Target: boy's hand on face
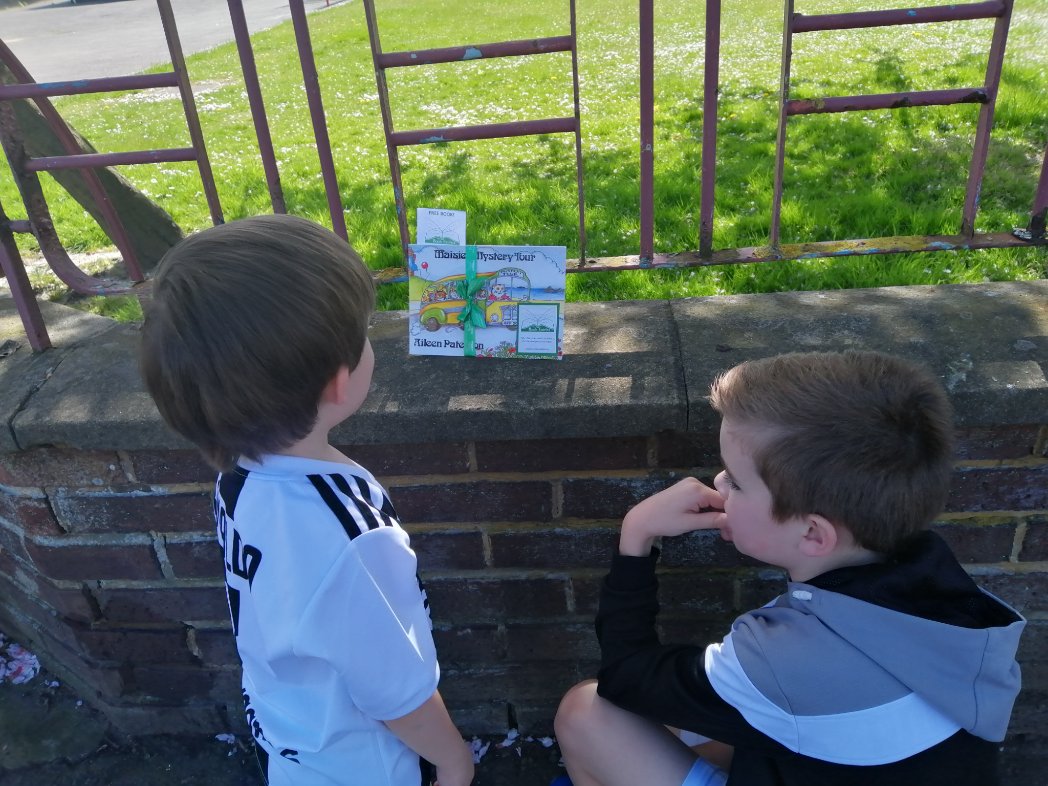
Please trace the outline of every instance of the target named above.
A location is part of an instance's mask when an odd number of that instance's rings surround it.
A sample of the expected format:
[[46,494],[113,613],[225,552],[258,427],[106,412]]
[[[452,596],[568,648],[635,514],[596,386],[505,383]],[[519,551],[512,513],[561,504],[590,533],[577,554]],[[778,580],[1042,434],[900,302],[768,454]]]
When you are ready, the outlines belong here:
[[697,530],[719,528],[724,520],[724,498],[719,492],[694,478],[689,477],[644,500],[629,511],[624,519],[620,536],[619,553],[626,556],[645,556],[649,554],[656,537],[678,535]]

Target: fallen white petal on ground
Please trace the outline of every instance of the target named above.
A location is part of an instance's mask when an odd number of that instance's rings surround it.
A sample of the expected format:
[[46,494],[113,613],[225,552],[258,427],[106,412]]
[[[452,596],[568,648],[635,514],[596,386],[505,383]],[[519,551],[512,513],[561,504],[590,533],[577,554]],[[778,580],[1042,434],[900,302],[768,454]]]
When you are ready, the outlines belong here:
[[23,684],[33,679],[40,670],[40,665],[36,656],[19,644],[13,642],[9,643],[4,635],[0,633],[0,683],[5,681],[15,684]]

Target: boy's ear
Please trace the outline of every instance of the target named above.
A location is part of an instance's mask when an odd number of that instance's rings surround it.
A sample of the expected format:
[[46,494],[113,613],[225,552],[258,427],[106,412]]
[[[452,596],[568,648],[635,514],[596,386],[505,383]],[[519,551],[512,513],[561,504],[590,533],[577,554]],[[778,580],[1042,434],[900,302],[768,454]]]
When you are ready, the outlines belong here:
[[801,550],[808,557],[823,557],[832,553],[838,544],[840,536],[836,527],[826,518],[818,514],[808,514],[806,518],[807,527],[802,537]]
[[324,388],[321,395],[321,403],[327,403],[335,405],[340,405],[346,400],[349,388],[350,370],[346,365],[340,367]]

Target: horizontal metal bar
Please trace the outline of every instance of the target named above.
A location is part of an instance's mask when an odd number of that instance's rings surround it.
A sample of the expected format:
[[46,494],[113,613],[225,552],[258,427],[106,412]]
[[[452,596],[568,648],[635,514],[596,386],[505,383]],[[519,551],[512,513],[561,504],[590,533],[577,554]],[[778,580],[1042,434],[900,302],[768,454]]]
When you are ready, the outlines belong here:
[[[644,264],[639,255],[597,258],[589,258],[581,265],[578,259],[568,259],[566,269],[568,273],[579,273],[666,268],[700,267],[742,263],[760,263],[828,257],[860,256],[904,253],[1040,246],[1048,246],[1048,237],[1027,242],[1008,233],[987,233],[970,237],[962,235],[884,237],[868,239],[791,244],[781,244],[778,249],[766,246],[724,249],[715,251],[711,257],[702,257],[697,250],[672,254],[654,254],[652,263]],[[408,279],[402,266],[374,272],[376,283],[381,285],[404,282]]]
[[33,83],[0,85],[0,100],[8,100],[123,91],[168,87],[178,87],[177,76],[172,72],[165,73],[102,78],[43,83]]
[[377,63],[380,68],[401,67],[514,56],[524,56],[572,50],[572,36],[552,37],[456,47],[452,47],[378,54]]
[[571,117],[492,124],[397,132],[390,134],[390,141],[395,147],[453,141],[463,141],[512,137],[551,133],[574,132],[577,126],[575,118]]
[[7,227],[11,232],[24,233],[32,233],[32,224],[27,220],[11,220],[7,222]]
[[599,258],[580,266],[576,260],[568,260],[568,272],[592,272],[606,270],[692,267],[744,263],[758,263],[831,257],[865,256],[901,253],[1028,247],[1032,245],[1048,245],[1048,239],[1031,243],[1017,238],[1007,232],[978,234],[972,237],[961,235],[896,236],[864,239],[788,244],[781,244],[777,249],[770,246],[745,247],[716,250],[709,258],[702,258],[696,250],[672,254],[656,254],[650,266],[641,265],[639,256]]
[[812,15],[794,14],[792,29],[794,33],[865,28],[993,18],[1003,15],[1006,3],[1001,0],[989,2],[920,8],[884,10],[836,14]]
[[145,151],[136,151],[120,153],[101,153],[33,158],[26,161],[25,169],[29,171],[52,171],[65,169],[96,168],[111,166],[169,162],[194,161],[198,158],[194,148],[176,148]]
[[923,106],[941,106],[968,103],[986,104],[988,97],[985,89],[981,87],[926,91],[918,91],[873,95],[790,100],[786,102],[786,114],[790,116],[810,114],[836,113],[862,110],[881,109],[892,109]]

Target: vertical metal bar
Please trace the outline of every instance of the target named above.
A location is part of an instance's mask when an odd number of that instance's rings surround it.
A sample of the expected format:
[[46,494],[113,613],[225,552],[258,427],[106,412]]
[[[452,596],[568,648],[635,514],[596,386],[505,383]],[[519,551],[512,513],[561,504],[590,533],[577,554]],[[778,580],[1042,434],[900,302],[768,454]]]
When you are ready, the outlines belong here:
[[364,7],[373,59],[378,94],[395,201],[404,264],[407,265],[409,237],[407,218],[397,144],[393,140],[394,129],[384,68],[380,64],[382,50],[373,0],[363,0]]
[[[134,281],[143,281],[144,277],[136,253],[124,226],[99,178],[98,173],[92,169],[85,169],[80,171],[89,192],[97,205],[104,222],[103,228],[120,253],[129,276]],[[80,154],[84,152],[71,131],[48,98],[36,98],[35,103],[41,114],[65,151],[70,154]],[[9,48],[0,39],[0,58],[22,83],[36,83],[33,78]]]
[[316,67],[303,0],[289,0],[289,4],[304,82],[330,214],[334,232],[348,241],[348,237],[327,128]]
[[0,266],[9,284],[11,294],[27,335],[30,345],[34,351],[42,351],[52,346],[38,303],[34,294],[8,222],[8,218],[0,203]]
[[282,214],[287,212],[276,159],[264,104],[251,42],[242,0],[227,0],[235,39],[243,72],[248,100],[254,124],[265,176],[272,206],[274,213]]
[[718,106],[721,0],[706,0],[706,18],[702,147],[699,252],[701,258],[710,258],[713,250],[712,244],[715,191]]
[[1031,210],[1031,218],[1029,230],[1033,239],[1044,239],[1046,230],[1046,219],[1048,219],[1048,146],[1046,146],[1039,181]]
[[962,216],[961,234],[969,236],[973,235],[975,216],[978,209],[982,179],[985,168],[994,116],[995,106],[1000,80],[1012,8],[1014,0],[1005,0],[1003,11],[996,21],[988,58],[985,87],[987,101],[981,108],[978,121]]
[[781,203],[782,199],[787,117],[786,105],[789,99],[790,85],[790,71],[792,55],[792,44],[793,0],[785,0],[782,58],[779,103],[779,119],[778,123],[770,236],[770,244],[773,248],[779,246],[781,215]]
[[580,96],[578,69],[576,13],[576,0],[570,0],[569,5],[571,39],[572,45],[571,49],[575,127],[575,141],[577,180],[577,187],[579,218],[579,264],[584,266],[586,259],[585,207],[584,200],[583,163],[581,131]]
[[653,0],[639,0],[639,60],[640,82],[639,90],[640,134],[640,237],[639,262],[642,267],[650,266],[653,258],[654,202],[653,186],[654,86],[654,49]]
[[213,224],[223,224],[224,220],[215,182],[208,157],[185,61],[172,10],[170,0],[156,0],[173,66],[178,82],[191,142],[197,156],[197,164]]

